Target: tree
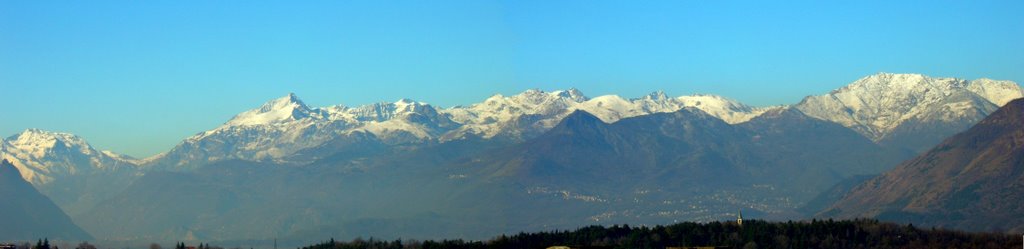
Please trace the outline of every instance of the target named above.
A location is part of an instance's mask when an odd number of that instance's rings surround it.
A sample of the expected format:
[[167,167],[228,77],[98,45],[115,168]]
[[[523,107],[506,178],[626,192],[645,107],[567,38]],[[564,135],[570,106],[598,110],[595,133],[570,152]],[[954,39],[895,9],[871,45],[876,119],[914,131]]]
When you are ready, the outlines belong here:
[[96,247],[95,246],[83,241],[75,248],[78,249],[96,249]]
[[758,247],[756,243],[752,241],[747,243],[742,247],[745,249],[757,249]]
[[151,243],[149,247],[149,249],[162,249],[162,248],[159,244],[155,243]]

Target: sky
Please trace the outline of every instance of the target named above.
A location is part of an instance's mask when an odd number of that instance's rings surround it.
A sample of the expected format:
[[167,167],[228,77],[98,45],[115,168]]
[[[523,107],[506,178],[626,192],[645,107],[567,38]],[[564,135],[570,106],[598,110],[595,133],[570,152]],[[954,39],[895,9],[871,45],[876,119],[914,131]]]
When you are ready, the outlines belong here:
[[444,107],[477,103],[496,93],[511,95],[530,89],[554,90],[576,87],[590,97],[611,94],[630,98],[661,90],[672,96],[700,93],[721,95],[754,106],[793,104],[808,95],[821,94],[877,72],[918,73],[936,77],[987,78],[1024,82],[1024,1],[468,1],[225,1],[0,1],[0,136],[13,135],[28,128],[75,133],[98,148],[142,158],[166,151],[186,137],[219,126],[234,115],[291,92],[313,107],[341,104],[351,106],[408,98]]

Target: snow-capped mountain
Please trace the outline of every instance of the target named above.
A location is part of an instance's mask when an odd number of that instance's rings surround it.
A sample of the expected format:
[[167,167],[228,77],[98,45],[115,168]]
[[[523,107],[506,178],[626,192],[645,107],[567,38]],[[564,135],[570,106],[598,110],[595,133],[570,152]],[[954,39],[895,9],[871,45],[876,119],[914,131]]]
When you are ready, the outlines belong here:
[[971,81],[953,78],[933,78],[918,74],[904,74],[878,73],[858,80],[844,87],[834,90],[827,94],[807,97],[794,107],[813,117],[838,123],[852,129],[877,142],[894,135],[901,127],[912,123],[934,125],[955,124],[957,131],[941,136],[945,137],[968,127],[1010,100],[1024,96],[1024,91],[1014,82],[983,79]]
[[418,142],[433,139],[458,125],[429,104],[404,99],[391,103],[377,103],[354,108],[339,105],[320,108],[310,108],[292,93],[283,97],[269,101],[258,108],[241,113],[219,127],[187,138],[173,149],[150,160],[158,168],[193,168],[205,163],[230,159],[283,162],[282,158],[302,150],[321,145],[328,141],[353,137],[364,138],[368,135],[385,143],[394,144]]
[[109,151],[102,151],[93,147],[80,137],[68,133],[50,132],[37,129],[28,129],[20,133],[4,139],[0,151],[0,156],[9,161],[18,169],[25,180],[37,186],[45,185],[63,177],[88,174],[97,171],[108,171],[131,170],[135,168],[135,159]]
[[330,119],[325,111],[307,107],[295,94],[289,94],[283,97],[269,101],[258,108],[240,113],[224,124],[212,130],[202,132],[184,140],[170,151],[148,160],[150,166],[155,165],[159,168],[176,168],[193,164],[230,159],[264,160],[276,158],[293,153],[299,149],[318,145],[334,137],[335,132],[351,128],[351,124],[343,119]]
[[323,119],[322,111],[309,109],[294,93],[290,93],[283,97],[269,101],[258,108],[241,113],[237,115],[227,122],[221,127],[242,126],[253,126],[278,124],[301,120],[306,118]]
[[102,151],[93,147],[81,137],[67,133],[51,132],[35,129],[29,129],[3,140],[0,147],[0,156],[17,168],[23,178],[56,203],[70,215],[81,213],[122,190],[142,173],[137,160],[127,156],[108,151]]

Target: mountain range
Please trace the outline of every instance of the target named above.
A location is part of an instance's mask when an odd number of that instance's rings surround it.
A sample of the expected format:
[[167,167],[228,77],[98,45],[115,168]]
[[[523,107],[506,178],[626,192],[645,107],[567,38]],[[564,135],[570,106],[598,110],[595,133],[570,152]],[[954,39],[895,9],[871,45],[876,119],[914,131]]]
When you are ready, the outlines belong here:
[[923,75],[882,73],[868,76],[826,94],[807,97],[792,106],[753,107],[714,94],[671,97],[659,92],[632,99],[611,95],[589,98],[576,89],[553,91],[529,90],[513,96],[495,95],[477,104],[444,108],[407,99],[355,107],[337,106],[309,107],[293,94],[269,101],[255,109],[242,112],[220,126],[185,139],[171,150],[143,160],[93,148],[82,138],[69,134],[30,129],[0,142],[0,156],[12,162],[24,179],[50,198],[91,234],[109,240],[170,241],[187,239],[231,241],[275,237],[298,240],[331,236],[482,237],[505,232],[572,227],[594,223],[656,224],[680,220],[717,220],[730,218],[738,208],[757,218],[804,218],[798,209],[835,184],[885,171],[973,125],[1024,92],[1015,82],[980,79],[931,78]]

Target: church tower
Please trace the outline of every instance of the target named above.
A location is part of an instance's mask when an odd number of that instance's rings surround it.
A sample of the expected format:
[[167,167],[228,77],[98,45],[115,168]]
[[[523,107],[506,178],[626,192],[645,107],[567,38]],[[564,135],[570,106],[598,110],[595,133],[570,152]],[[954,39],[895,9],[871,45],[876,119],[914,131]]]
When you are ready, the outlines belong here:
[[743,221],[742,214],[742,210],[739,210],[737,218],[737,224],[740,226],[742,226]]

